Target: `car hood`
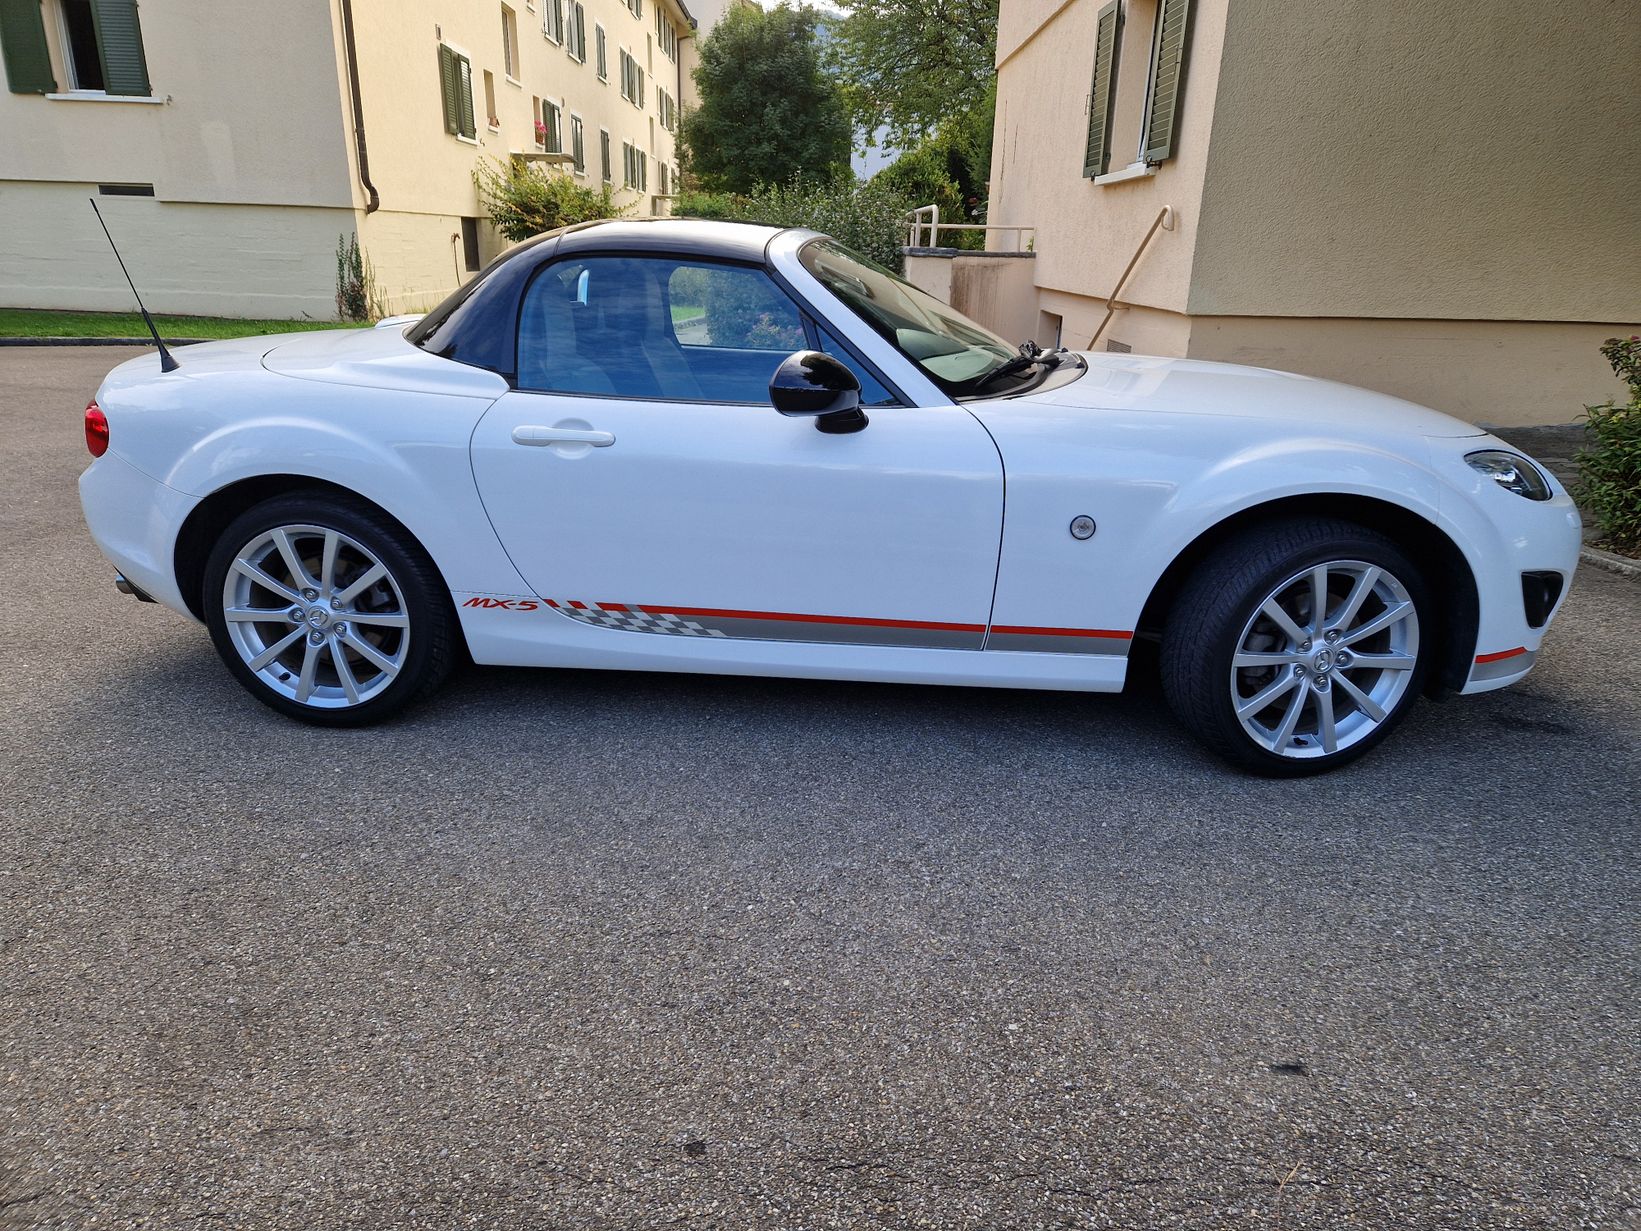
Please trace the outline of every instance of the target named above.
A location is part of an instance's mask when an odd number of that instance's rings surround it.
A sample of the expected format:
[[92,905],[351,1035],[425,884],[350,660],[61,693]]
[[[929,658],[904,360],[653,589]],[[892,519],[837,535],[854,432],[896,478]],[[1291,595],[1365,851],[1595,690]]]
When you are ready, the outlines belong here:
[[1089,368],[1081,377],[1061,385],[1012,400],[1048,407],[1147,411],[1281,422],[1312,430],[1333,426],[1363,431],[1432,437],[1464,437],[1485,435],[1480,428],[1450,416],[1395,397],[1336,382],[1276,370],[1207,361],[1137,355],[1081,352]]

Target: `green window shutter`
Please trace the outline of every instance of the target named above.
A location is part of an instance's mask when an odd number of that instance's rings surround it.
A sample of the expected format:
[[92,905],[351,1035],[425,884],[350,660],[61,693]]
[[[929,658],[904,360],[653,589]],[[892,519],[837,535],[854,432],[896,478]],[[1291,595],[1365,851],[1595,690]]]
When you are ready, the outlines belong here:
[[455,56],[449,47],[440,44],[438,52],[440,79],[444,124],[447,133],[456,134],[460,127],[460,111],[457,102]]
[[1107,170],[1110,153],[1110,135],[1119,52],[1119,45],[1122,21],[1121,9],[1117,0],[1112,0],[1097,13],[1094,62],[1088,108],[1088,124],[1083,175],[1091,178],[1102,174]]
[[106,92],[111,95],[134,96],[149,96],[151,92],[135,0],[91,0],[91,7],[104,78]]
[[457,98],[460,114],[460,135],[471,139],[476,137],[476,128],[473,104],[471,64],[466,56],[456,56]]
[[41,8],[41,0],[0,0],[0,52],[3,56],[9,91],[16,93],[51,93],[57,88],[52,71]]
[[1173,154],[1188,56],[1192,0],[1162,0],[1151,67],[1150,110],[1146,120],[1144,160],[1151,164],[1162,162]]

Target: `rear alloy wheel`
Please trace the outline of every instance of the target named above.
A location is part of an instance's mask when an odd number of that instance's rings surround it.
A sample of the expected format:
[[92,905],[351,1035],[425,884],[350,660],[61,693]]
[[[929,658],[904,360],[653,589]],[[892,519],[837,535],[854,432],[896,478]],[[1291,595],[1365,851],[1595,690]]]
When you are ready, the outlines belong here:
[[286,496],[259,506],[235,521],[218,542],[206,569],[207,622],[221,656],[241,681],[264,702],[292,716],[324,725],[355,725],[380,719],[434,686],[450,667],[452,631],[447,599],[431,563],[417,545],[374,510],[354,502],[315,495],[312,499]]
[[1361,755],[1399,722],[1422,685],[1426,655],[1421,655],[1421,614],[1431,610],[1419,572],[1390,540],[1357,527],[1317,520],[1284,524],[1235,542],[1183,591],[1164,640],[1164,685],[1176,713],[1204,742],[1227,759],[1261,774],[1292,776],[1326,771]]

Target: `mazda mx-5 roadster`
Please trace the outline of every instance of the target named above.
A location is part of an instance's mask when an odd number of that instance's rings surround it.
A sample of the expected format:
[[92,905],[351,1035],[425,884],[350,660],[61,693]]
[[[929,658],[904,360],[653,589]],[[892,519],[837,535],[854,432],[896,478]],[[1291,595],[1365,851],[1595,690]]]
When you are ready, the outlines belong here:
[[1478,428],[1398,399],[1300,375],[1214,363],[1012,344],[819,233],[729,223],[651,219],[594,223],[552,232],[511,248],[426,316],[377,326],[193,345],[175,366],[148,355],[115,368],[85,413],[92,463],[79,481],[87,523],[123,589],[204,622],[226,666],[259,701],[295,718],[336,727],[377,721],[431,695],[455,663],[668,671],[1100,692],[1121,690],[1139,640],[1179,721],[1215,753],[1255,773],[1298,776],[1346,764],[1385,738],[1420,697],[1509,686],[1528,672],[1574,572],[1581,522],[1568,494],[1535,463]]

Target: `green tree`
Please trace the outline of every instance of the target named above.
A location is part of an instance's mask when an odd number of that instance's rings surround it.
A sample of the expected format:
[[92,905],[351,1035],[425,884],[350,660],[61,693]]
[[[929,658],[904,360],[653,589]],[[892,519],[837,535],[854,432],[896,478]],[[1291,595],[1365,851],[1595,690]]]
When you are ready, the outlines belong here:
[[908,150],[931,132],[956,118],[981,112],[988,135],[991,128],[998,0],[848,0],[844,16],[829,23],[827,64],[840,81],[849,118],[856,129],[870,134],[887,126],[887,143]]
[[822,71],[815,40],[816,16],[812,11],[783,4],[772,10],[741,6],[732,9],[701,44],[699,65],[694,71],[701,104],[683,118],[680,137],[683,162],[705,190],[746,193],[763,184],[785,183],[795,178],[826,181],[848,173],[852,134],[837,84]]
[[[872,178],[872,182],[907,199],[913,206],[938,205],[943,223],[984,222],[992,147],[992,120],[995,85],[993,81],[970,110],[949,117]],[[951,232],[941,234],[941,245],[978,248],[985,246],[981,232]],[[970,205],[971,198],[978,203],[978,211]]]

